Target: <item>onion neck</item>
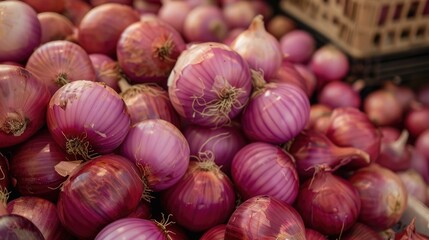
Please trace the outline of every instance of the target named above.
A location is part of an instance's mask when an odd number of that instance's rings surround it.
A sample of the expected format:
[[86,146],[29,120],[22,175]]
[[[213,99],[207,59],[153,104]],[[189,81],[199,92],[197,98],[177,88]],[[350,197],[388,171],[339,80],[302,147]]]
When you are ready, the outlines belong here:
[[83,158],[85,160],[89,160],[93,158],[97,155],[93,150],[89,142],[86,138],[86,134],[85,136],[66,138],[66,143],[65,147],[68,154],[75,156],[79,156]]
[[22,114],[15,112],[9,112],[11,113],[7,113],[5,120],[0,128],[0,130],[7,134],[15,136],[19,136],[23,134],[26,129],[29,119],[25,118]]
[[206,172],[213,172],[218,173],[220,170],[220,166],[216,165],[215,160],[215,156],[213,152],[211,151],[203,151],[205,152],[200,152],[199,151],[198,156],[194,157],[197,159],[197,169]]
[[164,37],[164,38],[158,41],[155,41],[154,48],[154,53],[160,61],[165,62],[170,62],[172,63],[176,61],[170,57],[172,54],[174,47],[174,43],[171,34],[167,37]]
[[255,33],[266,33],[265,27],[264,24],[263,17],[262,15],[258,15],[254,17],[248,29],[248,31],[251,31]]
[[69,83],[68,77],[67,73],[59,73],[56,79],[55,78],[55,83],[60,87],[61,87],[67,84],[68,83]]
[[407,145],[409,134],[409,132],[405,129],[404,129],[398,139],[390,144],[389,145],[390,149],[392,150],[399,155],[403,155],[400,153],[403,153]]
[[254,94],[252,95],[256,95],[263,91],[267,82],[266,81],[264,78],[263,72],[262,71],[258,71],[251,69],[252,82],[254,90]]

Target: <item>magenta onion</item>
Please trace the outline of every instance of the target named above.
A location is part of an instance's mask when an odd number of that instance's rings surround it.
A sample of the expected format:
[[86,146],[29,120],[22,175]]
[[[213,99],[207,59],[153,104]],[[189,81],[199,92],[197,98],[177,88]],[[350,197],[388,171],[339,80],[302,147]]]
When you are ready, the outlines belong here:
[[14,214],[8,214],[0,216],[0,236],[6,239],[14,239],[37,240],[45,240],[44,237],[38,228],[28,219],[22,216]]
[[105,83],[105,84],[113,89],[118,92],[120,92],[119,81],[123,79],[121,71],[119,66],[117,62],[110,57],[104,54],[90,54],[89,57],[95,72],[96,77],[96,81]]
[[184,135],[189,145],[191,156],[199,157],[199,155],[209,152],[213,155],[216,165],[220,166],[222,171],[226,173],[229,177],[231,172],[231,164],[234,156],[240,149],[246,145],[247,141],[241,131],[236,125],[220,127],[215,129],[194,125],[189,125],[184,131]]
[[301,217],[295,209],[290,205],[271,196],[257,196],[247,200],[238,206],[229,219],[225,232],[225,239],[231,240],[254,239],[288,239],[305,240],[305,229],[303,221]]
[[306,240],[325,240],[328,238],[317,231],[309,228],[306,228],[305,231]]
[[45,198],[54,202],[56,201],[61,185],[66,179],[55,171],[55,166],[62,161],[71,160],[65,153],[56,143],[50,134],[47,130],[42,130],[17,148],[12,156],[10,163],[10,174],[13,180],[14,189],[24,196],[35,196]]
[[192,9],[190,5],[189,5],[187,1],[164,1],[157,14],[158,18],[162,20],[170,25],[174,28],[180,33],[183,33],[183,28],[185,20],[189,13]]
[[344,107],[349,107],[360,108],[361,104],[361,100],[359,92],[354,89],[352,85],[346,82],[340,81],[332,81],[325,84],[320,91],[317,96],[317,100],[319,104],[324,104],[330,106],[331,108]]
[[405,128],[409,131],[410,135],[416,138],[423,132],[427,129],[429,129],[429,105],[426,107],[416,107],[412,108],[407,112],[405,116],[404,123]]
[[35,77],[36,77],[47,86],[52,95],[61,87],[70,82],[80,80],[95,81],[96,77],[95,72],[88,55],[83,48],[77,44],[64,40],[46,42],[33,52],[26,65],[26,69],[33,73]]
[[356,222],[350,229],[344,233],[341,239],[346,240],[362,240],[360,239],[383,240],[384,238],[379,233],[375,231],[368,225],[362,224],[364,223]]
[[208,43],[195,44],[190,48],[182,52],[168,80],[168,90],[171,102],[176,111],[184,118],[192,123],[204,126],[213,127],[219,127],[228,124],[241,112],[248,100],[251,92],[252,85],[249,67],[240,55],[224,44],[207,42]]
[[7,204],[7,209],[9,213],[14,214],[20,215],[27,218],[40,230],[46,240],[66,239],[70,238],[69,234],[62,225],[59,219],[56,206],[55,204],[47,200],[42,198],[25,196],[21,196],[11,201]]
[[261,141],[279,144],[290,140],[303,130],[306,125],[309,118],[310,108],[310,102],[305,92],[300,88],[293,84],[287,83],[265,83],[259,73],[253,72],[255,89],[249,102],[243,112],[241,119],[241,124],[246,135],[250,140],[257,141]]
[[347,56],[341,51],[337,48],[332,45],[325,45],[316,50],[313,54],[310,61],[310,65],[312,70],[317,77],[322,81],[331,81],[340,80],[344,78],[347,74],[350,68]]
[[92,6],[85,0],[66,0],[65,3],[65,8],[62,14],[72,21],[75,26],[79,26],[80,23],[84,17],[92,8]]
[[127,136],[120,147],[120,153],[141,168],[142,174],[149,188],[154,191],[165,190],[178,182],[185,173],[189,163],[190,151],[189,146],[185,138],[178,128],[166,121],[161,119],[149,119],[140,122],[132,126]]
[[27,4],[19,1],[1,1],[0,4],[1,13],[0,18],[0,62],[6,61],[25,62],[34,50],[41,42],[41,26],[34,9]]
[[204,233],[200,238],[199,240],[224,240],[226,227],[226,224],[221,224],[216,226],[215,226],[204,232]]
[[47,126],[54,139],[68,154],[82,157],[88,159],[97,154],[104,154],[113,152],[122,142],[125,138],[129,130],[131,120],[125,104],[119,94],[109,87],[101,83],[83,80],[77,80],[63,86],[53,95],[49,103],[47,114]]
[[425,181],[420,173],[413,169],[409,169],[395,173],[399,176],[403,183],[409,195],[414,197],[418,200],[424,203],[427,201],[427,195],[426,191],[427,189],[427,185]]
[[185,175],[174,185],[161,193],[161,200],[163,208],[169,213],[171,213],[175,222],[187,229],[195,232],[204,231],[227,221],[234,209],[235,205],[235,195],[232,181],[218,168],[213,161],[207,161],[191,161]]
[[58,13],[52,12],[44,12],[37,15],[41,25],[41,44],[51,41],[60,40],[65,40],[69,37],[74,33],[74,27],[73,23],[69,19],[62,15]]
[[407,191],[399,176],[390,170],[374,163],[369,166],[362,168],[353,173],[349,180],[356,188],[359,192],[359,198],[361,201],[361,210],[359,216],[359,221],[370,226],[374,229],[379,230],[384,230],[391,227],[399,221],[407,206]]
[[180,54],[185,48],[185,43],[180,33],[168,24],[156,17],[150,16],[142,17],[140,21],[132,24],[123,31],[118,41],[116,51],[119,64],[122,70],[128,77],[131,82],[139,83],[150,82],[165,82],[174,66]]
[[429,129],[427,129],[419,135],[415,141],[415,146],[416,150],[420,152],[426,159],[426,161],[429,161]]
[[350,107],[340,107],[333,110],[329,120],[328,126],[326,130],[326,134],[331,141],[338,146],[347,147],[355,147],[367,152],[370,156],[371,162],[376,161],[380,153],[381,139],[381,133],[377,127],[372,123],[366,114],[358,109]]
[[144,184],[140,177],[137,166],[124,157],[113,154],[109,154],[100,156],[86,163],[73,171],[62,187],[57,204],[59,217],[64,227],[65,227],[77,237],[86,239],[92,238],[105,226],[113,221],[126,216],[132,212],[138,205],[144,190]]
[[359,161],[361,165],[369,164],[370,160],[367,153],[359,149],[351,147],[340,147],[333,144],[331,140],[322,133],[315,130],[309,130],[304,130],[297,135],[292,142],[289,148],[289,153],[291,153],[294,158],[294,160],[298,174],[301,179],[306,179],[313,176],[317,172],[326,170],[333,171],[354,161]]
[[191,9],[185,19],[183,26],[183,34],[188,42],[222,42],[226,35],[228,31],[228,27],[223,15],[222,11],[219,7],[212,5],[203,5],[197,6]]
[[314,37],[308,32],[303,30],[293,30],[283,35],[279,40],[282,52],[287,60],[294,63],[304,63],[308,62],[311,58],[313,54],[316,49],[316,41]]
[[232,49],[240,54],[247,62],[250,68],[254,70],[262,73],[265,79],[269,79],[274,76],[278,69],[280,68],[283,58],[280,45],[277,39],[266,31],[264,24],[263,17],[258,14],[252,21],[249,27],[235,38],[235,40],[230,45]]
[[283,61],[280,67],[273,78],[271,79],[267,79],[268,82],[282,82],[294,84],[301,88],[307,95],[310,98],[311,94],[308,90],[306,81],[302,76],[296,69],[294,64],[290,62],[286,61]]
[[234,2],[223,6],[222,11],[227,25],[228,25],[229,29],[238,28],[247,28],[251,23],[253,19],[258,13],[255,8],[252,2],[252,1],[239,0],[239,1]]
[[393,171],[400,171],[409,169],[411,166],[411,155],[410,146],[408,143],[408,131],[404,129],[401,134],[396,139],[390,140],[384,137],[384,134],[382,137],[380,153],[379,157],[377,158],[375,162],[384,167],[388,168]]
[[368,94],[363,101],[363,111],[368,115],[369,119],[377,125],[382,126],[386,126],[393,125],[399,123],[402,118],[403,113],[403,109],[399,100],[395,97],[394,93],[388,90],[384,89],[379,89]]
[[232,178],[242,199],[246,200],[252,197],[260,195],[265,195],[272,196],[279,200],[289,204],[294,202],[298,193],[299,185],[298,173],[295,167],[294,161],[292,156],[279,147],[268,143],[258,142],[254,142],[245,146],[237,152],[233,159],[231,168]]
[[37,132],[44,124],[47,105],[51,96],[47,88],[29,71],[21,67],[9,65],[0,65],[0,148],[12,146],[25,141]]
[[139,15],[132,7],[125,5],[114,3],[107,3],[93,8],[84,16],[78,27],[78,42],[89,54],[94,53],[102,53],[110,56],[114,56],[116,52],[116,47],[121,34],[128,26],[135,22],[139,21]]

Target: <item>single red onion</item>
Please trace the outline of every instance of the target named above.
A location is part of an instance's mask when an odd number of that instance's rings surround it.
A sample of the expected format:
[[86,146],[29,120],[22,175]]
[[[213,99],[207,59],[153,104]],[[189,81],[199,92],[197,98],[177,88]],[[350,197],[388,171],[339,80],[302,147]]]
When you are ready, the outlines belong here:
[[420,106],[422,107],[418,107],[412,108],[406,113],[404,121],[404,125],[405,127],[409,132],[412,137],[416,138],[423,132],[427,129],[429,129],[429,106],[425,107]]
[[420,175],[424,178],[425,182],[429,185],[429,160],[419,151],[413,146],[411,145],[409,148],[410,154],[411,152],[410,159],[411,164],[410,168],[415,170],[418,171]]
[[294,64],[295,68],[301,75],[304,79],[306,83],[307,89],[307,94],[310,98],[311,97],[314,95],[317,85],[318,82],[316,77],[309,67],[305,65],[299,64]]
[[37,15],[41,25],[41,44],[51,41],[60,40],[65,40],[69,37],[74,33],[74,26],[72,22],[66,17],[58,13],[52,12],[42,12]]
[[369,155],[365,152],[359,149],[351,147],[341,147],[337,146],[322,133],[315,130],[304,130],[295,137],[290,146],[288,151],[294,158],[294,160],[298,174],[301,179],[307,179],[317,174],[317,172],[326,170],[333,171],[337,170],[337,169],[350,163],[353,164],[364,165],[370,163]]
[[346,240],[362,240],[360,239],[382,240],[384,239],[379,233],[375,231],[368,225],[362,224],[364,223],[357,222],[347,231],[341,236],[341,239]]
[[108,3],[116,3],[126,5],[132,6],[133,2],[133,0],[89,0],[92,6],[96,7],[97,6]]
[[319,80],[324,81],[331,81],[340,80],[344,78],[348,73],[350,67],[348,59],[346,55],[341,51],[337,48],[332,45],[326,45],[317,49],[313,54],[310,60],[310,65],[312,70]]
[[325,84],[317,95],[317,99],[318,103],[324,104],[329,106],[333,108],[342,107],[349,107],[360,108],[361,104],[361,100],[359,92],[355,90],[351,84],[341,81],[332,81]]
[[96,77],[96,81],[105,83],[105,84],[113,89],[118,92],[120,92],[119,81],[123,79],[121,71],[119,66],[117,62],[107,55],[103,54],[90,54],[89,57],[95,72]]
[[49,103],[47,114],[47,126],[53,138],[68,154],[88,159],[98,154],[105,154],[113,152],[122,142],[125,138],[128,132],[131,122],[129,113],[124,102],[118,93],[106,85],[101,83],[84,80],[77,80],[63,86],[53,95]]
[[429,236],[426,236],[418,232],[417,231],[415,225],[415,219],[414,217],[411,221],[402,231],[398,232],[395,236],[395,240],[404,240],[408,239],[417,240],[425,240],[429,239]]
[[407,193],[423,203],[427,202],[427,196],[426,192],[427,188],[427,185],[425,181],[422,176],[419,172],[413,169],[406,169],[408,170],[401,171],[396,173],[401,179],[407,191]]
[[272,79],[267,79],[268,82],[281,82],[294,84],[302,89],[306,94],[310,98],[311,94],[308,90],[306,81],[302,76],[296,69],[294,64],[292,62],[286,61],[284,60],[275,75]]
[[351,175],[352,176],[348,179],[359,192],[359,196],[357,199],[361,199],[361,210],[359,216],[359,221],[370,226],[376,230],[383,230],[391,227],[399,221],[407,206],[407,191],[399,176],[390,170],[374,163],[369,166],[359,169]]
[[130,81],[135,83],[154,82],[166,82],[166,81],[180,54],[185,48],[185,43],[181,35],[172,27],[158,18],[153,16],[141,17],[141,20],[128,26],[122,33],[117,44],[116,51],[119,64],[122,70],[128,77]]
[[415,147],[417,151],[421,152],[424,157],[425,157],[428,162],[429,160],[429,129],[427,129],[419,135],[415,141]]
[[228,27],[223,15],[222,11],[219,7],[212,5],[201,5],[195,7],[190,10],[183,24],[183,34],[188,42],[221,42],[225,38],[228,31]]
[[294,63],[304,63],[308,62],[311,58],[313,54],[316,49],[316,41],[314,37],[308,32],[303,30],[294,30],[289,32],[282,36],[279,40],[282,52],[287,60]]
[[287,16],[281,14],[277,14],[270,19],[267,24],[267,31],[280,40],[283,36],[292,31],[296,29],[296,24],[294,20]]
[[28,219],[22,216],[14,214],[8,214],[0,216],[0,235],[6,239],[14,239],[37,240],[46,240],[42,234],[35,224]]
[[236,154],[233,159],[231,167],[232,178],[240,195],[241,199],[245,200],[260,195],[265,195],[272,196],[279,200],[289,204],[294,202],[298,194],[299,184],[298,174],[294,162],[294,157],[279,147],[268,143],[258,142],[253,142],[240,149]]
[[254,17],[249,27],[239,35],[235,39],[230,45],[232,49],[240,54],[247,62],[250,68],[256,71],[260,71],[263,75],[265,79],[269,79],[273,77],[282,64],[283,57],[279,42],[276,38],[266,31],[262,15]]
[[166,121],[161,119],[148,119],[135,124],[131,128],[127,136],[120,147],[121,154],[126,157],[140,168],[142,177],[146,181],[147,187],[154,191],[160,191],[169,188],[178,182],[185,173],[189,163],[190,151],[189,146],[185,138],[178,128]]
[[222,9],[223,15],[227,24],[229,28],[229,29],[238,28],[247,28],[251,23],[253,19],[258,13],[255,8],[252,2],[252,1],[241,0],[225,5]]
[[317,231],[310,228],[306,228],[305,231],[306,240],[327,240],[328,238],[324,235]]
[[395,140],[390,140],[382,136],[381,143],[380,154],[376,161],[378,164],[389,169],[393,171],[403,171],[409,169],[411,166],[411,155],[410,146],[408,143],[408,135],[409,137],[408,131],[404,129],[398,138],[394,139]]
[[381,133],[377,127],[372,123],[366,114],[358,109],[350,107],[341,107],[333,110],[333,111],[330,117],[328,126],[326,130],[326,134],[333,143],[339,146],[346,147],[353,147],[361,149],[369,154],[371,162],[375,162],[380,153],[381,139]]
[[96,75],[90,59],[84,49],[77,44],[64,40],[58,40],[45,43],[35,50],[30,57],[26,65],[26,69],[30,71],[37,78],[47,86],[52,96],[60,87],[61,87],[70,82],[78,80],[96,81]]
[[[10,164],[8,158],[6,158],[0,151],[0,196],[1,196],[1,192],[8,192],[8,191],[10,187],[11,178],[10,169]],[[1,202],[1,197],[0,198],[0,204]]]
[[200,238],[199,240],[224,240],[225,238],[225,236],[226,224],[222,224],[215,226],[204,232],[204,233]]
[[0,148],[12,146],[23,142],[28,139],[38,131],[45,123],[45,116],[48,103],[51,96],[46,86],[42,83],[29,71],[21,67],[9,65],[0,65]]
[[141,179],[137,166],[124,157],[113,154],[103,155],[85,163],[73,171],[64,184],[61,190],[57,204],[59,217],[64,227],[70,231],[75,236],[81,239],[93,239],[102,228],[113,221],[124,217],[131,213],[138,205],[144,190],[144,185]]
[[41,12],[55,12],[60,13],[64,10],[65,6],[65,0],[47,0],[43,1],[35,0],[21,0],[31,6],[34,10],[40,13]]
[[368,116],[375,124],[380,126],[393,125],[398,123],[401,121],[404,111],[399,100],[395,97],[394,93],[385,89],[380,89],[370,93],[364,98],[363,103],[363,110]]
[[46,240],[67,239],[71,239],[70,235],[65,229],[59,219],[57,209],[55,204],[45,199],[36,197],[25,196],[21,196],[10,201],[7,205],[7,209],[9,213],[19,215],[24,217],[30,220],[41,232]]
[[28,4],[18,1],[1,1],[0,4],[1,13],[0,20],[0,28],[2,33],[0,40],[0,62],[6,61],[25,62],[34,50],[41,42],[41,26],[39,20],[38,20],[36,11]]
[[[315,130],[319,129],[316,127],[318,121],[322,118],[329,119],[333,109],[331,107],[324,104],[316,103],[315,103],[310,106],[310,114],[309,119],[306,126],[306,129],[311,129]],[[323,132],[325,131],[321,131],[319,132]],[[327,121],[326,121],[327,123],[329,122]]]
[[192,123],[204,126],[213,127],[219,127],[230,123],[233,118],[237,117],[244,107],[248,100],[250,95],[252,86],[249,66],[240,55],[224,44],[207,42],[193,45],[192,47],[182,52],[168,80],[168,90],[171,102],[176,111],[184,118]]
[[254,88],[253,93],[241,117],[241,122],[244,132],[249,139],[253,141],[262,141],[277,144],[285,143],[290,140],[303,130],[307,123],[309,118],[310,108],[310,102],[305,92],[300,88],[293,84],[287,83],[266,83],[260,73],[253,72]]
[[225,239],[231,240],[254,239],[288,239],[305,240],[305,229],[303,221],[298,212],[290,205],[271,196],[257,196],[247,200],[238,206],[229,219],[225,232]]
[[139,14],[130,6],[114,3],[108,3],[92,8],[83,18],[78,27],[79,32],[78,37],[79,44],[90,54],[93,53],[100,53],[112,56],[116,55],[116,47],[121,34],[128,26],[135,22],[138,22],[140,18]]
[[216,165],[220,166],[222,171],[231,177],[231,164],[234,156],[240,149],[246,145],[247,141],[241,130],[235,125],[216,128],[209,128],[196,125],[190,125],[183,131],[185,138],[186,138],[190,148],[190,152],[191,156],[198,156],[207,152],[212,152]]
[[159,10],[157,15],[160,19],[169,24],[174,28],[180,33],[183,33],[183,29],[185,20],[186,18],[189,14],[192,9],[188,2],[186,1],[164,1],[160,9]]
[[205,231],[219,224],[226,222],[235,208],[235,194],[233,184],[226,174],[225,175],[213,161],[208,160],[206,161],[191,161],[185,175],[174,185],[161,193],[161,200],[163,208],[169,213],[171,213],[175,222],[187,229],[194,232]]
[[63,15],[72,21],[75,26],[79,26],[79,25],[83,18],[92,8],[92,7],[87,1],[83,0],[65,0],[65,8],[62,14]]

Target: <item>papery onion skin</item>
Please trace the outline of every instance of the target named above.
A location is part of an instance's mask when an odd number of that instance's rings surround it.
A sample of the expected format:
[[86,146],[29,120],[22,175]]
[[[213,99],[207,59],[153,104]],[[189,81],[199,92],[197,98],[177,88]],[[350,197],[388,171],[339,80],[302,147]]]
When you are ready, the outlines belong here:
[[290,205],[273,197],[267,196],[257,196],[247,200],[238,206],[229,219],[225,232],[225,239],[231,240],[254,239],[288,239],[305,240],[305,229],[303,221],[298,212]]
[[307,180],[301,184],[299,193],[295,203],[295,207],[302,217],[306,226],[318,231],[323,234],[330,235],[338,235],[352,227],[357,221],[361,207],[361,203],[359,197],[359,193],[355,187],[348,181],[327,171],[321,171],[315,175],[315,177]]
[[112,222],[106,226],[99,232],[95,238],[95,240],[106,240],[129,239],[140,239],[163,240],[167,240],[168,233],[164,231],[167,231],[158,225],[160,224],[150,220],[135,218],[123,218]]
[[45,123],[45,116],[48,103],[51,96],[46,86],[39,81],[31,72],[21,67],[9,65],[0,65],[0,148],[12,146],[23,142],[28,139],[38,131]]
[[399,232],[395,235],[395,240],[404,240],[408,239],[417,240],[425,240],[429,239],[429,237],[417,232],[415,224],[416,219],[414,217],[409,224],[403,230]]
[[20,215],[27,218],[34,223],[41,232],[46,240],[67,239],[71,239],[71,235],[66,231],[59,219],[56,206],[55,204],[45,199],[37,197],[21,196],[10,201],[7,205],[7,209],[9,213],[14,214]]
[[96,81],[96,75],[90,59],[84,49],[77,44],[64,40],[58,40],[45,43],[35,50],[27,61],[26,68],[28,70],[36,77],[47,86],[52,95],[61,87],[70,82],[78,80]]
[[309,228],[306,228],[305,231],[306,236],[306,240],[327,240],[327,237],[324,235],[323,235],[317,231]]
[[194,124],[211,127],[219,127],[229,124],[231,120],[238,116],[248,101],[252,87],[250,71],[249,66],[240,55],[224,44],[211,42],[196,44],[190,48],[182,52],[168,79],[168,88],[170,99],[176,111],[184,118]]
[[161,119],[148,119],[133,125],[125,139],[120,147],[120,153],[141,168],[142,174],[149,188],[154,191],[160,191],[169,188],[178,182],[185,173],[189,163],[190,151],[189,146],[185,138],[178,128],[166,121]]
[[95,82],[84,80],[77,80],[63,86],[53,95],[49,103],[47,114],[47,126],[55,141],[69,154],[89,159],[94,155],[111,153],[120,145],[125,138],[129,130],[131,120],[125,104],[119,94],[111,88],[102,83]]
[[33,51],[41,42],[41,26],[39,20],[38,20],[36,11],[27,4],[19,1],[2,1],[0,4],[0,58],[0,62],[7,61],[22,62],[26,61]]
[[364,239],[379,240],[383,240],[382,236],[377,232],[372,229],[371,227],[359,222],[355,223],[347,232],[345,232],[341,238],[341,239],[346,240],[357,240]]
[[370,226],[376,230],[384,230],[391,227],[399,221],[407,206],[407,192],[405,187],[400,178],[394,172],[375,163],[374,163],[369,166],[358,170],[348,179],[359,192],[359,197],[361,201],[361,211],[359,215],[359,221]]
[[60,40],[65,40],[74,33],[74,27],[73,23],[69,19],[62,15],[58,13],[52,12],[44,12],[37,15],[37,16],[41,25],[41,32],[42,30],[41,39],[41,44],[51,41]]
[[144,190],[144,184],[140,177],[138,168],[127,159],[119,155],[111,154],[100,156],[90,161],[85,163],[72,173],[62,187],[57,204],[59,217],[64,227],[69,230],[72,234],[81,239],[93,239],[102,228],[113,221],[126,216],[132,212],[138,205]]
[[0,216],[0,235],[6,239],[14,239],[37,240],[45,240],[42,234],[38,228],[31,221],[24,217],[19,215],[13,214],[9,214]]
[[109,87],[113,88],[115,91],[120,92],[119,81],[123,79],[120,68],[117,62],[110,57],[104,54],[94,54],[90,54],[89,57],[95,72],[97,82],[105,82]]
[[299,183],[298,174],[295,167],[293,156],[283,150],[279,147],[268,143],[258,142],[254,142],[245,146],[236,153],[232,162],[231,170],[233,182],[234,182],[242,199],[245,200],[260,195],[268,195],[289,204],[293,203],[298,195]]
[[204,232],[204,233],[200,238],[199,240],[224,240],[225,232],[226,228],[226,224],[222,224],[215,226]]
[[236,199],[232,181],[211,161],[210,160],[203,162],[191,161],[185,175],[174,185],[161,193],[161,198],[162,208],[173,215],[173,221],[191,231],[198,232],[207,230],[210,228],[227,221],[230,215],[234,210]]

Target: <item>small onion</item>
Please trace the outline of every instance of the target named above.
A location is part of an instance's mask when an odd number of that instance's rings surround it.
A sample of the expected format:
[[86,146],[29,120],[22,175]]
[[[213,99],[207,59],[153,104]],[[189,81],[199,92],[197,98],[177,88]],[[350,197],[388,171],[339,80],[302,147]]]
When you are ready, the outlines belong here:
[[310,106],[310,114],[309,119],[306,126],[306,129],[310,129],[317,130],[323,133],[326,132],[323,130],[327,128],[328,127],[321,126],[321,122],[328,124],[329,123],[329,119],[333,109],[331,107],[324,104],[316,103],[315,103]]
[[51,96],[47,88],[29,71],[21,67],[9,65],[0,65],[0,148],[12,146],[16,144],[21,143],[28,139],[38,131],[44,124],[47,105]]
[[42,34],[41,35],[41,44],[51,41],[60,40],[65,40],[69,37],[74,33],[74,26],[72,22],[66,17],[58,13],[52,12],[44,12],[37,15],[40,22]]
[[115,91],[120,92],[119,81],[123,79],[121,71],[119,66],[117,62],[110,57],[104,54],[90,54],[89,57],[95,72],[96,77],[96,81],[105,83],[108,86],[114,89]]
[[403,113],[403,109],[399,100],[394,94],[394,93],[386,89],[381,89],[370,93],[366,96],[363,102],[363,111],[368,115],[369,119],[379,126],[390,126],[398,123],[401,121]]
[[160,19],[169,24],[174,28],[180,33],[183,33],[183,28],[185,20],[189,13],[192,9],[190,5],[189,5],[187,1],[164,1],[160,9],[159,10],[157,15]]
[[323,235],[319,232],[315,230],[308,228],[306,228],[305,231],[306,236],[306,240],[327,240],[327,237]]
[[312,56],[310,61],[310,65],[312,70],[317,77],[322,81],[334,81],[343,79],[347,74],[350,67],[348,59],[346,55],[337,48],[332,45],[325,45],[315,51]]
[[281,39],[283,36],[292,31],[296,29],[296,25],[295,21],[284,15],[278,14],[274,16],[273,16],[267,24],[267,31],[277,38],[277,39]]
[[14,214],[9,214],[0,216],[0,236],[5,237],[5,239],[15,239],[36,240],[45,240],[42,234],[38,228],[28,219],[22,216]]
[[159,191],[167,189],[178,182],[185,173],[189,163],[190,151],[189,146],[185,138],[178,128],[166,121],[161,119],[149,119],[140,122],[132,126],[120,149],[121,154],[140,167],[144,178],[148,187],[154,191]]
[[224,240],[226,227],[226,224],[221,224],[216,226],[215,226],[204,232],[204,233],[200,238],[199,240]]
[[144,190],[144,185],[140,177],[137,166],[124,157],[113,154],[99,156],[74,170],[64,184],[61,190],[57,204],[59,217],[64,227],[77,237],[86,239],[91,238],[93,239],[102,228],[113,221],[126,216],[132,212],[138,205]]
[[231,168],[232,178],[242,199],[246,200],[252,197],[260,195],[265,195],[272,196],[279,200],[289,204],[294,202],[298,194],[299,184],[298,174],[295,167],[293,156],[283,150],[279,147],[268,143],[254,142],[245,146],[237,152],[233,159]]
[[235,206],[235,195],[232,181],[218,168],[213,161],[191,161],[185,175],[174,185],[161,193],[161,200],[163,208],[169,213],[171,213],[175,222],[187,229],[194,232],[205,231],[219,224],[226,222],[233,211]]
[[257,196],[247,200],[238,206],[228,221],[225,232],[225,239],[232,240],[255,239],[286,239],[305,240],[305,229],[303,221],[301,217],[295,209],[290,205],[273,197],[267,196]]
[[36,77],[47,86],[52,95],[61,87],[70,82],[78,80],[96,81],[96,75],[90,59],[84,49],[77,44],[64,40],[46,42],[33,52],[26,65],[26,69],[30,71]]
[[383,240],[382,236],[377,232],[372,229],[371,227],[359,222],[356,222],[349,230],[345,232],[341,238],[341,239],[346,240],[359,240],[363,239],[374,240]]
[[361,99],[358,91],[355,90],[351,84],[341,81],[332,81],[325,84],[320,91],[317,96],[318,103],[327,105],[332,108],[343,107],[349,107],[360,108],[361,104]]
[[254,6],[253,5],[252,1],[251,1],[240,0],[235,2],[225,5],[222,9],[225,20],[227,24],[230,29],[237,28],[247,28],[251,23],[254,17],[258,14]]
[[314,37],[308,32],[303,30],[294,30],[289,32],[282,36],[279,40],[282,52],[287,60],[294,63],[304,63],[308,62],[316,49],[316,41]]
[[427,129],[429,129],[429,105],[426,107],[416,107],[412,108],[407,112],[405,116],[404,123],[405,128],[409,131],[410,135],[417,138],[419,135]]
[[82,157],[88,159],[97,154],[104,154],[113,152],[122,142],[125,138],[129,130],[131,120],[125,104],[119,94],[111,88],[101,83],[84,80],[77,80],[63,86],[53,95],[49,103],[47,114],[47,126],[54,139],[68,154]]

